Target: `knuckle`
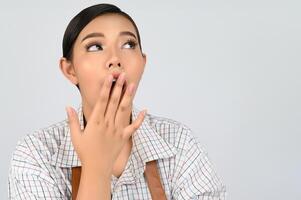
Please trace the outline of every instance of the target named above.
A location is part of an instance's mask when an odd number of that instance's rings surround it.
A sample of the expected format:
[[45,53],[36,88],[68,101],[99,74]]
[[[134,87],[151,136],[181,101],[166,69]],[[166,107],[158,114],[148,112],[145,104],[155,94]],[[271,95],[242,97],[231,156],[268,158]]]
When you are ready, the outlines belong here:
[[136,130],[140,127],[138,125],[134,123],[133,125],[133,129]]
[[113,126],[112,131],[114,134],[118,134],[117,128],[115,126],[114,128]]
[[123,104],[120,104],[120,110],[121,112],[125,112],[127,110],[127,106]]
[[104,122],[106,128],[108,128],[110,125],[110,121],[107,117]]

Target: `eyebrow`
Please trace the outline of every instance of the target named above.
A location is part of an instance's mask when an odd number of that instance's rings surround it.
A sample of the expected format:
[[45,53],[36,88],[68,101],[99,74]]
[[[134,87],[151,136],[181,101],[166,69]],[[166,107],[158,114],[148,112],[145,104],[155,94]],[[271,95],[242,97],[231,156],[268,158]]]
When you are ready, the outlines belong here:
[[[103,33],[97,32],[92,32],[94,33],[90,33],[83,38],[81,42],[82,42],[87,39],[89,38],[96,37],[105,37]],[[134,33],[133,33],[129,31],[123,31],[119,33],[119,36],[126,36],[126,35],[134,37],[136,39],[137,39]]]

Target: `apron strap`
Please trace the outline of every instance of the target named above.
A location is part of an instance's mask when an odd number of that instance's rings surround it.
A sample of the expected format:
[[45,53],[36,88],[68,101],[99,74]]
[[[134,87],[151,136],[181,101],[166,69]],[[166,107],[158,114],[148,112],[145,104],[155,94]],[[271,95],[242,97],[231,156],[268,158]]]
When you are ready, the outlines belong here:
[[166,198],[164,190],[160,180],[160,176],[157,168],[157,164],[156,160],[154,160],[146,163],[146,167],[144,175],[145,175],[148,186],[149,189],[151,194],[152,200],[165,200],[168,198]]
[[[160,176],[157,168],[157,164],[156,159],[152,161],[148,162],[147,161],[144,175],[146,179],[150,193],[151,193],[152,200],[165,200],[168,198],[166,198],[164,190],[160,180]],[[76,200],[76,198],[79,187],[81,172],[81,167],[72,167],[72,200]]]
[[77,195],[79,187],[80,180],[81,174],[81,167],[72,167],[72,200],[76,200]]

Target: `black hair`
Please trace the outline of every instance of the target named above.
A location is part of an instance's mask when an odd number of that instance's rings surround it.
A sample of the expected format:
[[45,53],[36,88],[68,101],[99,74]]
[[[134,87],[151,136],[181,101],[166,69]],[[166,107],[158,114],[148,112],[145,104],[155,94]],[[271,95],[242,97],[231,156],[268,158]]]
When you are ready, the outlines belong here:
[[[95,18],[101,15],[107,14],[109,13],[113,13],[121,15],[127,18],[133,25],[136,31],[137,35],[137,37],[141,52],[142,52],[142,50],[140,36],[138,29],[135,23],[131,17],[126,13],[124,12],[118,7],[114,5],[105,3],[101,3],[103,4],[98,4],[88,7],[84,9],[75,16],[69,23],[66,29],[64,34],[62,46],[63,52],[63,57],[64,57],[68,60],[72,60],[73,54],[73,47],[76,40],[81,31],[83,30],[85,26]],[[77,83],[76,87],[80,90],[79,86]]]

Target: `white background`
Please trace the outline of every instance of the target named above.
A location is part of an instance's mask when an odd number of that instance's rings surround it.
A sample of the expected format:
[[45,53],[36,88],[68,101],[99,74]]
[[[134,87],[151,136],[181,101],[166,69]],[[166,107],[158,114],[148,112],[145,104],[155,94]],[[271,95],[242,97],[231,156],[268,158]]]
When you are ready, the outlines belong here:
[[[217,172],[227,187],[228,199],[236,200],[301,199],[301,158],[300,153],[301,115],[300,96],[301,82],[300,56],[301,50],[301,1],[254,0],[250,1],[229,0],[187,1],[136,1],[108,1],[114,3],[133,17],[139,27],[142,40],[142,46],[148,57],[148,62],[135,99],[135,104],[141,108],[148,108],[149,113],[177,120],[189,126],[200,139],[214,165]],[[10,157],[18,140],[33,131],[65,119],[65,106],[70,105],[75,108],[80,101],[80,96],[76,88],[67,81],[59,70],[58,61],[62,54],[61,45],[65,28],[73,16],[86,7],[101,2],[97,1],[0,1],[0,80],[1,102],[0,106],[1,140],[0,199],[7,199],[7,178]]]

